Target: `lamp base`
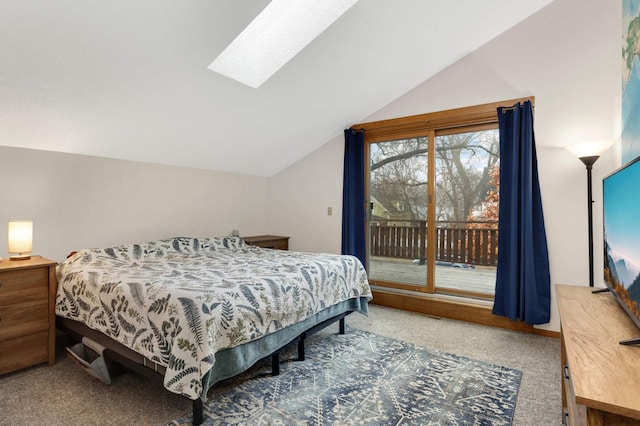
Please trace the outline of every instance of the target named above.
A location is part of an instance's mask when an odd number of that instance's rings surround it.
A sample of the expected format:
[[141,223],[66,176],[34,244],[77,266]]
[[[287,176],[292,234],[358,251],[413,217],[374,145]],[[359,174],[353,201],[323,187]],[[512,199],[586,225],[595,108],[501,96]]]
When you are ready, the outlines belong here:
[[13,261],[26,260],[30,259],[32,257],[29,255],[15,255],[9,257],[9,260]]

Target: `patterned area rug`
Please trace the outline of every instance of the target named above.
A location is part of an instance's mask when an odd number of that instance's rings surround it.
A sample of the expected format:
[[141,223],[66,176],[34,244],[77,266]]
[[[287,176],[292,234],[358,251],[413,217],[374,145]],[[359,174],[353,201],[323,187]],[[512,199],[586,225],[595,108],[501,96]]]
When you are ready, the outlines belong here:
[[[422,347],[348,327],[345,335],[317,334],[306,341],[306,360],[302,362],[286,361],[282,363],[280,376],[270,377],[270,362],[261,362],[242,375],[211,390],[205,403],[205,424],[210,425],[479,425],[511,425],[521,377],[520,371]],[[285,351],[281,359],[295,359],[297,353],[293,349]],[[171,425],[190,424],[190,412],[187,417],[172,421]]]

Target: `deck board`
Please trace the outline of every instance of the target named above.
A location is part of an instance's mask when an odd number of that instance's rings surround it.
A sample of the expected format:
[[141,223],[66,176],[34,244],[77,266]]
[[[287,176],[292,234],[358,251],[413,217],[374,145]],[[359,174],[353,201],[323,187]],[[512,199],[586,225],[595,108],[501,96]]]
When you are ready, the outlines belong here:
[[[436,265],[436,287],[490,294],[495,294],[496,267],[461,268],[449,266],[440,266]],[[369,261],[369,279],[426,286],[426,265],[416,264],[409,260],[374,257]]]

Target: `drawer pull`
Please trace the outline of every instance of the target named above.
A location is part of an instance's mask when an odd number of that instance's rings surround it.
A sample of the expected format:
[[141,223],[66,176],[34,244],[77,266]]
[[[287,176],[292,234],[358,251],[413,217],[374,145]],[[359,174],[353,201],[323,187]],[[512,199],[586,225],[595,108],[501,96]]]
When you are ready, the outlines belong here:
[[564,373],[564,377],[568,380],[570,380],[569,369],[568,365],[565,365],[563,369]]

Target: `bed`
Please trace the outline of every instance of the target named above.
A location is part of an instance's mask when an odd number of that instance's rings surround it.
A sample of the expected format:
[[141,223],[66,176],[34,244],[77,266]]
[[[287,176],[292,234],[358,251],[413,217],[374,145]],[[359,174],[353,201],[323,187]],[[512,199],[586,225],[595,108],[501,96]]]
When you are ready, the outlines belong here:
[[77,334],[99,340],[113,350],[113,354],[141,365],[161,375],[165,389],[194,400],[194,423],[202,422],[202,403],[212,386],[247,369],[260,359],[277,354],[281,348],[298,340],[301,352],[305,336],[337,319],[343,320],[350,312],[366,313],[371,294],[364,267],[354,256],[316,254],[265,249],[248,245],[239,237],[175,238],[101,249],[86,249],[73,254],[59,265],[57,270],[58,286],[55,312],[64,327]]

